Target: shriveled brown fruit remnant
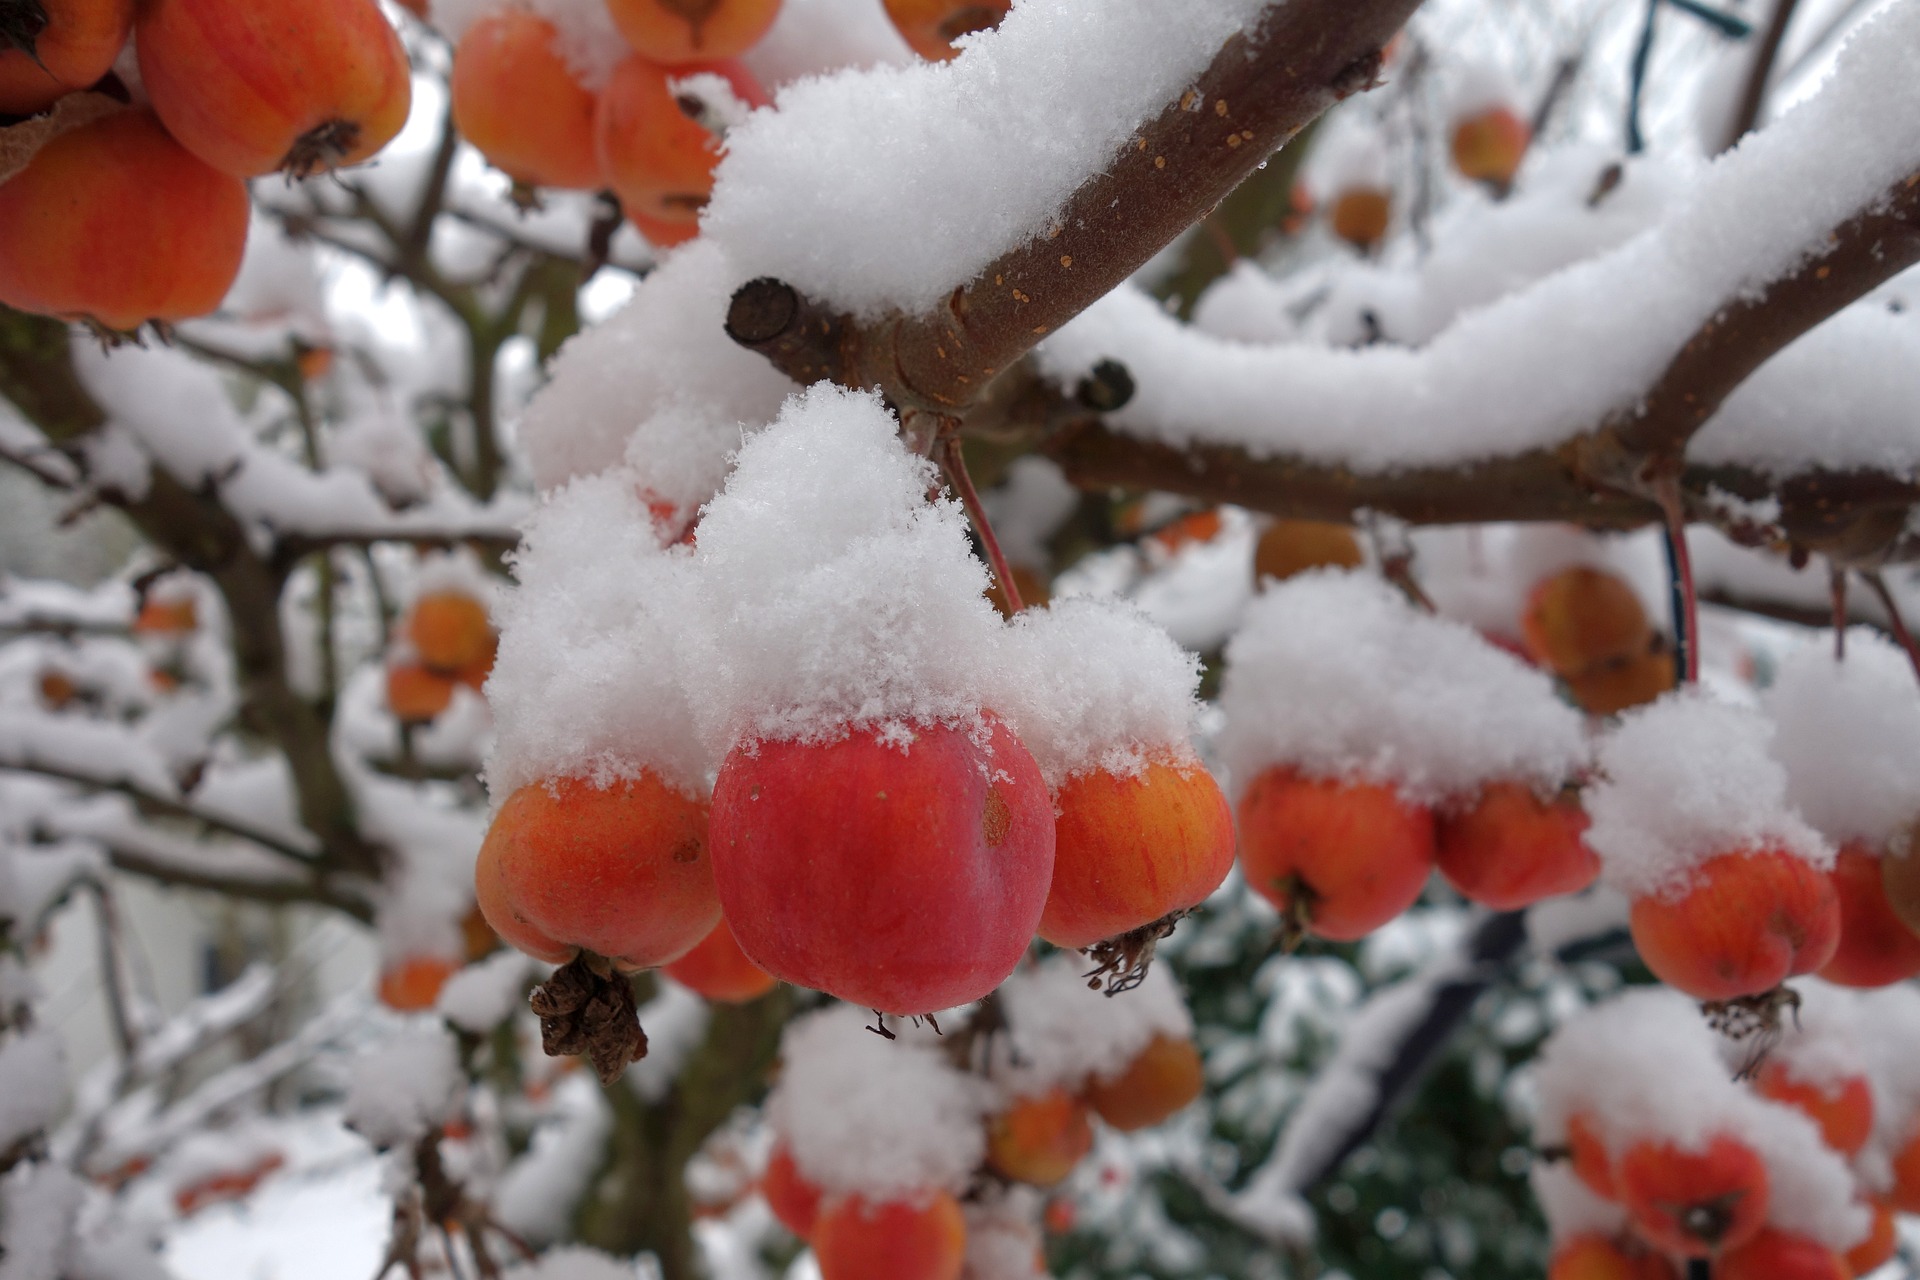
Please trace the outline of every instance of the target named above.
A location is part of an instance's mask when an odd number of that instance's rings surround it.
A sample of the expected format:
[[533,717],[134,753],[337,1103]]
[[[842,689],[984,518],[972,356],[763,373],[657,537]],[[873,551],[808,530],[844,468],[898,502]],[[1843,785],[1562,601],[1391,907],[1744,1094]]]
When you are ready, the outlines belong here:
[[1105,994],[1111,997],[1136,988],[1145,980],[1159,941],[1171,935],[1178,921],[1189,912],[1183,909],[1171,913],[1129,932],[1096,944],[1084,952],[1097,966],[1084,975],[1091,989],[1105,988]]
[[549,980],[533,989],[529,1004],[541,1022],[543,1051],[549,1056],[586,1055],[604,1084],[617,1080],[628,1065],[646,1057],[648,1040],[640,1025],[631,982],[604,960],[582,954],[556,971]]

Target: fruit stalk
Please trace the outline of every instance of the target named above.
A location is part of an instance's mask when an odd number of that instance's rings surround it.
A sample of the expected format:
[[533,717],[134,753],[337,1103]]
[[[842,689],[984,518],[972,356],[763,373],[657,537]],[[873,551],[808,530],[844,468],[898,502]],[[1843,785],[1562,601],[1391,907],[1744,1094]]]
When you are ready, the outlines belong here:
[[1024,607],[1011,567],[1004,556],[966,466],[957,427],[957,420],[949,419],[943,422],[939,435],[939,446],[943,468],[954,487],[982,543],[1010,614],[1018,614]]

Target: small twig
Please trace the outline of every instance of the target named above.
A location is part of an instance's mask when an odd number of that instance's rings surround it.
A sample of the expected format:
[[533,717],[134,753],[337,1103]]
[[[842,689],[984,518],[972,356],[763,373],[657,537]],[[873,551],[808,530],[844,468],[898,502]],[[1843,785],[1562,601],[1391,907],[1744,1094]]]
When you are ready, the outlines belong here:
[[130,1070],[139,1050],[139,1035],[134,1025],[124,984],[125,976],[121,953],[121,928],[118,914],[107,885],[94,879],[87,884],[93,894],[98,920],[99,961],[109,1021],[122,1061],[122,1073]]
[[1698,642],[1698,605],[1691,559],[1686,537],[1686,522],[1677,477],[1670,475],[1655,481],[1654,492],[1664,515],[1663,531],[1669,574],[1675,642],[1675,669],[1677,682],[1685,684],[1697,683],[1699,671]]
[[1738,106],[1721,149],[1731,148],[1747,133],[1760,124],[1774,67],[1797,4],[1797,0],[1776,0],[1772,17],[1754,57]]
[[162,815],[198,823],[210,830],[245,840],[279,856],[308,867],[316,866],[320,861],[319,856],[268,833],[231,819],[208,813],[193,806],[149,791],[128,780],[94,777],[55,765],[0,758],[0,771],[22,772],[64,781],[96,790],[124,795],[143,808]]
[[1630,83],[1625,130],[1625,143],[1628,154],[1638,154],[1646,148],[1640,122],[1641,108],[1645,80],[1655,40],[1657,17],[1662,0],[1648,0],[1643,28],[1631,64]]
[[950,420],[942,424],[939,434],[939,450],[942,464],[982,542],[1009,613],[1018,614],[1024,606],[1010,566],[1005,558],[966,466],[956,424]]
[[1560,58],[1554,73],[1531,118],[1530,125],[1530,137],[1537,139],[1543,135],[1556,109],[1576,79],[1582,62],[1582,54],[1578,52]]
[[1907,654],[1916,672],[1916,676],[1920,678],[1920,646],[1907,626],[1896,601],[1881,572],[1874,570],[1859,570],[1860,575],[1877,597],[1886,611],[1895,637]]

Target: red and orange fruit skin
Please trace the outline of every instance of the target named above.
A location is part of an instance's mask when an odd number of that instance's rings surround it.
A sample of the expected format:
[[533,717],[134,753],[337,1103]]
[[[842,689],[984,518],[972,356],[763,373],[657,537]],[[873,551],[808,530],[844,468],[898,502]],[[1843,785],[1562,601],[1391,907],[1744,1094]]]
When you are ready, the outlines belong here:
[[598,98],[578,83],[555,47],[556,30],[550,23],[524,10],[502,9],[484,16],[466,31],[455,51],[450,83],[453,115],[457,128],[493,165],[518,182],[550,188],[592,190],[602,185],[593,129]]
[[987,1165],[1007,1179],[1041,1187],[1052,1187],[1065,1179],[1092,1148],[1093,1136],[1086,1103],[1057,1087],[1045,1093],[1019,1099],[992,1120],[989,1127]]
[[73,128],[48,141],[22,170],[0,186],[0,303],[37,314],[89,319],[111,330],[132,331],[149,321],[178,321],[209,313],[218,306],[238,273],[247,237],[249,206],[245,184],[202,163],[171,138],[150,111],[130,108]]
[[506,942],[541,960],[563,964],[583,950],[631,969],[657,966],[681,957],[709,934],[721,916],[707,844],[706,807],[646,770],[604,788],[577,778],[529,784],[514,791],[496,813],[476,861],[476,899],[488,923]]
[[961,36],[995,27],[1012,6],[1012,0],[885,0],[885,11],[909,46],[922,57],[932,61],[950,60],[960,52],[954,42]]
[[1744,1142],[1724,1134],[1710,1138],[1703,1149],[1693,1150],[1662,1139],[1641,1139],[1628,1147],[1615,1165],[1615,1182],[1636,1231],[1658,1249],[1684,1257],[1706,1257],[1737,1247],[1758,1235],[1767,1222],[1771,1188],[1762,1158]]
[[1826,964],[1839,945],[1840,917],[1837,895],[1827,874],[1803,859],[1779,849],[1716,856],[1695,869],[1692,881],[1681,893],[1635,898],[1630,915],[1631,933],[1641,958],[1660,980],[1702,1001],[1728,1000],[1770,992],[1789,977],[1814,972]]
[[1363,252],[1369,252],[1384,239],[1390,224],[1392,205],[1392,195],[1384,190],[1367,187],[1354,187],[1340,192],[1332,201],[1328,212],[1329,223],[1335,235]]
[[1841,920],[1839,944],[1833,956],[1820,971],[1819,977],[1839,985],[1858,988],[1884,987],[1920,974],[1920,937],[1894,911],[1887,897],[1881,857],[1861,845],[1852,842],[1839,849],[1831,876],[1838,899]]
[[1844,1256],[1849,1275],[1856,1277],[1864,1276],[1890,1261],[1898,1250],[1898,1232],[1893,1210],[1885,1201],[1876,1199],[1867,1203],[1872,1215],[1872,1222],[1868,1235],[1849,1249]]
[[1853,1275],[1842,1256],[1817,1240],[1769,1227],[1744,1244],[1727,1250],[1714,1261],[1715,1280],[1851,1280]]
[[783,1142],[773,1148],[761,1180],[761,1192],[774,1216],[796,1236],[804,1240],[811,1236],[820,1213],[823,1195],[821,1189],[802,1173],[790,1150]]
[[708,1000],[721,1003],[745,1003],[766,994],[777,985],[777,979],[754,964],[743,952],[726,920],[722,918],[705,938],[684,955],[662,967],[665,974]]
[[694,228],[711,192],[713,171],[723,152],[722,138],[687,113],[673,87],[677,81],[699,73],[717,74],[726,80],[735,96],[751,107],[765,106],[768,98],[755,80],[737,61],[716,61],[667,68],[636,54],[619,63],[600,96],[595,119],[595,147],[602,178],[620,198],[623,209],[646,234],[649,224]]
[[1594,1194],[1606,1200],[1618,1200],[1619,1194],[1611,1158],[1598,1129],[1585,1113],[1574,1113],[1567,1120],[1566,1144],[1573,1171]]
[[1502,190],[1510,185],[1524,158],[1531,140],[1530,126],[1508,107],[1493,106],[1461,119],[1454,127],[1449,146],[1456,169],[1464,176]]
[[1067,779],[1056,796],[1056,850],[1050,890],[1038,930],[1041,937],[1061,948],[1081,949],[1199,904],[1224,880],[1233,863],[1235,840],[1232,810],[1214,779],[1196,759],[1151,760],[1137,776],[1095,768]]
[[1393,788],[1379,784],[1307,777],[1285,766],[1274,766],[1257,776],[1239,801],[1240,864],[1247,883],[1291,919],[1300,918],[1309,934],[1332,941],[1356,941],[1401,914],[1419,898],[1435,860],[1435,826],[1430,810],[1404,800]]
[[1158,1034],[1114,1077],[1096,1076],[1088,1082],[1084,1095],[1089,1106],[1108,1126],[1126,1133],[1158,1125],[1197,1100],[1204,1087],[1204,1063],[1191,1040]]
[[496,642],[485,605],[463,592],[445,591],[421,594],[408,613],[405,630],[423,666],[443,674],[454,675],[489,657]]
[[1550,1261],[1547,1280],[1680,1280],[1680,1272],[1671,1260],[1630,1238],[1618,1239],[1601,1235],[1582,1234],[1562,1243],[1555,1250]]
[[[134,0],[39,0],[47,24],[33,38],[33,51],[7,46],[0,30],[0,115],[30,115],[46,109],[67,93],[87,88],[107,74],[128,37],[134,17]],[[5,6],[0,6],[0,28],[5,26]]]
[[1630,658],[1646,650],[1652,629],[1638,595],[1624,579],[1609,570],[1583,565],[1567,568],[1540,581],[1531,589],[1521,617],[1522,635],[1541,664],[1562,677],[1575,676],[1606,663]]
[[444,984],[461,968],[457,960],[435,955],[416,955],[407,957],[383,969],[379,977],[377,994],[382,1004],[398,1012],[409,1013],[420,1012],[434,1008]]
[[433,671],[417,662],[389,663],[386,672],[386,696],[389,709],[404,726],[428,723],[443,714],[451,704],[458,681],[452,677]]
[[715,884],[742,949],[755,963],[782,980],[828,992],[858,1006],[906,1016],[935,1012],[981,998],[1013,972],[1039,924],[1052,874],[1055,841],[1052,804],[1036,763],[1009,727],[990,716],[977,731],[940,725],[900,726],[885,735],[863,728],[824,742],[769,741],[736,746],[723,761],[713,797],[712,826]]
[[782,0],[606,0],[606,8],[622,35],[639,54],[652,62],[674,66],[739,56],[758,43],[778,17]]
[[824,1280],[959,1280],[964,1264],[966,1236],[964,1216],[957,1201],[946,1191],[934,1191],[913,1199],[876,1204],[857,1197],[843,1197],[827,1205],[818,1216],[810,1239]]
[[212,166],[241,178],[285,170],[294,177],[359,163],[375,155],[404,125],[411,102],[410,68],[397,34],[373,0],[145,0],[135,21],[142,79],[159,117],[181,144]]
[[1824,1144],[1849,1159],[1861,1153],[1872,1135],[1875,1110],[1874,1095],[1866,1077],[1849,1076],[1833,1082],[1813,1083],[1797,1078],[1787,1060],[1772,1056],[1761,1067],[1753,1079],[1754,1090],[1762,1096],[1799,1111],[1817,1124]]
[[1467,808],[1438,816],[1436,862],[1443,877],[1467,899],[1501,910],[1515,910],[1550,897],[1579,892],[1594,882],[1600,870],[1599,858],[1583,841],[1589,820],[1576,793],[1564,792],[1544,800],[1524,782],[1489,783]]
[[1920,1213],[1920,1130],[1910,1136],[1894,1155],[1892,1162],[1894,1182],[1887,1196],[1888,1203],[1897,1211],[1903,1213]]

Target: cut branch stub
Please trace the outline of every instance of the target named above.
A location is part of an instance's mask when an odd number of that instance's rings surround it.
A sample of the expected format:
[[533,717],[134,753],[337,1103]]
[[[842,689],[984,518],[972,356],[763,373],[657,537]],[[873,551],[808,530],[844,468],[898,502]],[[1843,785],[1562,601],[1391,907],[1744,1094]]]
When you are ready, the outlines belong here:
[[631,982],[608,962],[582,953],[533,990],[528,1003],[541,1022],[543,1051],[549,1056],[585,1055],[605,1084],[618,1079],[628,1065],[647,1056],[648,1040],[641,1027]]
[[783,281],[762,276],[738,288],[730,302],[724,329],[733,341],[765,356],[777,368],[804,386],[826,378],[852,388],[869,384],[855,378],[844,348],[851,330],[844,319],[817,306]]

